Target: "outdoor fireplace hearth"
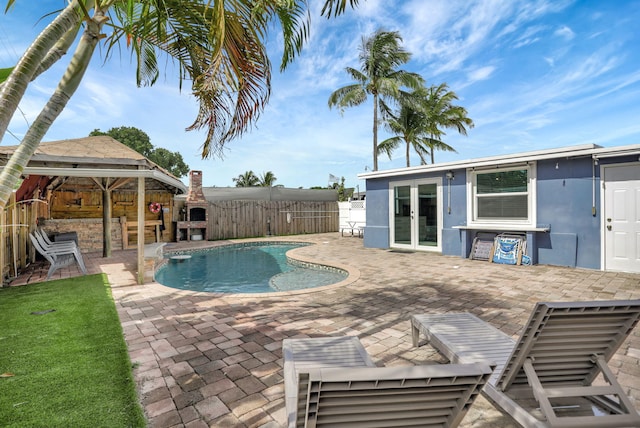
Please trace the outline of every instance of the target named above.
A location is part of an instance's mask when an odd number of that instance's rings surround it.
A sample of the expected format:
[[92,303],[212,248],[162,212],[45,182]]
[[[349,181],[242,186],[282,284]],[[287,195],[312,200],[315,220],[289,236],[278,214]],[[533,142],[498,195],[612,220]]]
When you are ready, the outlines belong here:
[[202,171],[190,171],[190,176],[189,189],[184,209],[183,220],[177,222],[176,241],[187,240],[187,241],[196,240],[208,240],[208,209],[209,203],[205,198],[202,189]]

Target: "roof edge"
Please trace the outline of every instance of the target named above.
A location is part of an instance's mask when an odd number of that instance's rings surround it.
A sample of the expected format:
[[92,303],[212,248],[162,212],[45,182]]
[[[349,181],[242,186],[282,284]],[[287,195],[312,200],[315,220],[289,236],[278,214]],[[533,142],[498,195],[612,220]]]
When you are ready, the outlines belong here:
[[23,172],[23,175],[65,176],[82,177],[126,177],[137,178],[141,177],[154,179],[171,186],[179,190],[183,193],[187,192],[188,188],[183,182],[176,178],[161,171],[154,169],[101,169],[79,168],[65,168],[43,167],[26,167]]
[[594,144],[586,144],[582,145],[569,146],[551,149],[500,155],[480,158],[411,167],[399,168],[389,170],[370,172],[358,174],[359,179],[366,179],[390,177],[395,176],[416,174],[426,172],[431,172],[444,171],[454,169],[458,169],[517,163],[565,157],[567,158],[584,157],[589,157],[598,155],[607,154],[614,156],[618,153],[622,156],[629,152],[640,150],[640,144],[614,147],[604,147]]

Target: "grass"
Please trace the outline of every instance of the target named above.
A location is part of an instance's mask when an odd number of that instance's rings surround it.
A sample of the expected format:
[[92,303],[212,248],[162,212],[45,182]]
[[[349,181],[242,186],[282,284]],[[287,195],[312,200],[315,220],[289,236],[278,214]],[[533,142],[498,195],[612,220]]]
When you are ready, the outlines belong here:
[[130,361],[124,341],[121,327],[105,274],[80,277],[5,289],[0,289],[0,427],[145,427],[145,419],[137,399]]

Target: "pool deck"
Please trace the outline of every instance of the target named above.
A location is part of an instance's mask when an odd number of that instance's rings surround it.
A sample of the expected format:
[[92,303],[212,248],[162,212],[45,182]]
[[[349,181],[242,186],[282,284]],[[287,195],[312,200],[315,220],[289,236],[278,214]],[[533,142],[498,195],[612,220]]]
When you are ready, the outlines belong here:
[[[430,346],[412,347],[409,319],[412,314],[469,311],[516,338],[519,334],[535,303],[539,301],[560,301],[634,299],[640,298],[640,274],[619,273],[548,266],[506,266],[429,253],[364,248],[362,239],[331,233],[274,238],[269,240],[310,242],[316,244],[295,250],[298,257],[348,269],[352,276],[347,282],[307,292],[295,292],[264,295],[224,296],[176,290],[155,283],[140,285],[135,284],[135,250],[115,251],[110,259],[101,258],[101,253],[85,254],[85,260],[90,273],[104,272],[108,275],[138,384],[139,394],[151,427],[254,427],[271,428],[284,426],[285,417],[281,346],[283,338],[358,335],[377,366],[388,366],[444,363],[444,359]],[[640,327],[636,329],[611,360],[610,365],[636,405],[640,410]],[[503,428],[517,426],[480,396],[460,426],[467,428]],[[42,281],[46,275],[46,266],[36,266],[13,281],[13,285]],[[167,244],[166,250],[218,245],[222,242]],[[56,272],[56,278],[79,275],[78,269],[72,267]]]

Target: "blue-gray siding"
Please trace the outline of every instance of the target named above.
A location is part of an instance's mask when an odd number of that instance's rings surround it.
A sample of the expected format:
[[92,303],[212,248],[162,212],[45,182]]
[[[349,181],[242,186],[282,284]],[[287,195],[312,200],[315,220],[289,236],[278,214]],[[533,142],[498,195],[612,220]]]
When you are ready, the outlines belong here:
[[[594,199],[593,160],[589,157],[571,159],[563,158],[537,161],[537,226],[550,226],[550,232],[531,232],[527,233],[528,253],[536,263],[597,269],[601,268],[601,195],[600,166],[595,167],[595,204]],[[367,180],[367,224],[364,237],[364,246],[372,248],[389,248],[389,183],[394,181],[441,177],[443,185],[442,198],[443,213],[442,236],[442,254],[468,257],[476,231],[453,228],[467,224],[466,169],[453,170],[455,177],[451,182],[451,213],[447,213],[448,199],[447,181],[444,172],[425,173]],[[600,165],[631,162],[638,158],[627,157],[600,159]]]

